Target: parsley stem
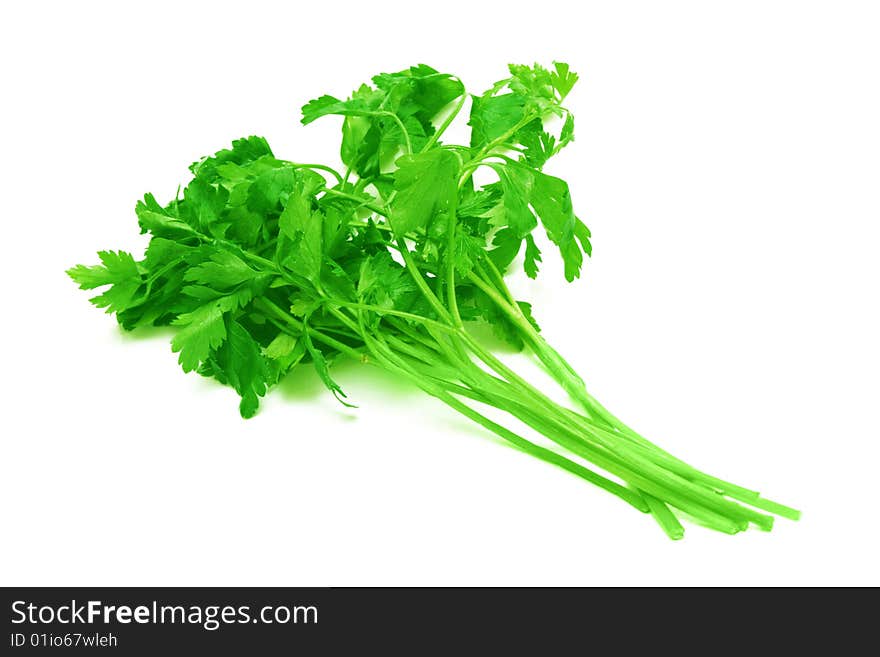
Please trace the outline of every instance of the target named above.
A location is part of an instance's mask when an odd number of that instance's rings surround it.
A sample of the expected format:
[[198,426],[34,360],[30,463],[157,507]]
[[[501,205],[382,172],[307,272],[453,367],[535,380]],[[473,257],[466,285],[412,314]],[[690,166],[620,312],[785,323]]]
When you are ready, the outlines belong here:
[[[413,259],[410,251],[402,237],[397,237],[396,242],[399,251],[412,278],[426,299],[440,316],[452,324],[452,318],[449,312],[430,288],[421,273],[417,265]],[[391,221],[390,217],[388,217],[389,224]]]
[[[306,330],[305,325],[291,316],[266,297],[262,297],[254,300],[254,305],[268,312],[283,323],[295,328],[298,332],[292,335],[299,336]],[[356,359],[362,358],[363,353],[336,339],[319,330],[312,327],[308,327],[308,331],[317,339],[340,352]]]
[[357,202],[361,205],[384,217],[388,217],[388,210],[381,206],[375,203],[375,199],[361,197],[336,190],[330,189],[324,189],[324,194]]
[[[503,276],[493,261],[492,258],[487,256],[482,257],[482,261],[485,262],[487,268],[492,275],[496,287],[506,298],[512,306],[516,305],[516,301],[503,279]],[[486,279],[485,273],[482,267],[481,263],[477,263],[476,268]]]
[[428,367],[438,378],[442,373],[442,377],[445,381],[452,382],[458,380],[458,371],[452,367],[438,362],[437,353],[418,343],[409,343],[393,335],[386,336],[387,343],[398,351],[406,354],[410,357],[416,359],[420,362],[422,367]]
[[329,166],[320,164],[315,164],[297,163],[291,162],[290,164],[295,168],[302,168],[325,171],[333,175],[339,184],[343,184],[343,178],[341,174],[333,168]]
[[529,335],[535,331],[530,323],[524,317],[516,304],[509,303],[500,295],[498,291],[472,272],[467,275],[468,280],[479,288],[502,310],[515,325]]
[[[724,498],[708,487],[688,480],[648,460],[628,449],[622,444],[616,442],[607,445],[615,455],[610,463],[600,454],[584,455],[602,468],[623,477],[638,487],[672,503],[687,512],[695,508],[702,509],[716,515],[752,522],[767,530],[772,524],[772,518],[754,511]],[[595,438],[599,438],[595,425],[582,425],[587,434]],[[582,448],[576,440],[574,443],[565,443],[564,447],[578,453]],[[570,431],[562,425],[556,425],[556,430]],[[620,471],[620,463],[629,464],[624,466],[629,472]],[[572,437],[577,437],[579,431],[575,429]],[[532,413],[531,409],[524,409],[523,412]]]
[[[566,438],[564,434],[552,437],[560,442],[564,447],[600,463],[611,471],[618,471],[626,478],[632,479],[632,475],[639,477],[636,473],[629,472],[629,469],[621,464],[618,457],[613,457],[613,452],[609,452],[607,457],[603,457],[594,450],[599,449],[603,451],[608,448],[603,448],[598,446],[590,447],[586,445],[580,446],[577,441],[573,441],[572,437]],[[518,404],[513,404],[514,408],[520,408],[519,412],[514,414],[523,419],[536,428],[540,427],[543,433],[548,434],[548,427],[564,427],[564,422],[559,418],[552,419],[549,417],[545,420],[541,420],[536,417],[533,411],[522,411],[523,407]],[[354,357],[362,357],[361,353],[336,340],[316,329],[309,327],[310,333],[318,339],[341,352]],[[265,299],[260,302],[264,307],[269,309],[276,317],[300,330],[304,330],[304,325],[292,318],[270,301]],[[671,535],[675,535],[674,527],[670,528],[668,508],[665,515],[662,511],[665,505],[661,507],[658,499],[650,509],[661,524]],[[599,485],[602,485],[597,478],[602,476],[592,473],[590,480]],[[711,510],[703,510],[702,515],[707,518],[712,518],[713,515]],[[691,505],[685,500],[679,500],[679,505],[685,505],[689,510]],[[649,480],[647,484],[642,483],[642,487],[654,488],[654,486]],[[628,491],[629,500],[632,504],[635,498],[633,493]],[[384,356],[388,357],[388,347],[386,342]],[[435,323],[439,327],[448,330],[449,327]],[[454,406],[459,410],[463,410],[457,406],[461,403],[457,402]],[[361,304],[360,310],[369,309],[363,307],[365,304]],[[370,343],[370,339],[365,332],[364,336]],[[375,345],[371,350],[376,351],[379,350]],[[441,398],[448,403],[449,399],[444,398],[440,395]],[[508,398],[508,409],[512,408]],[[494,379],[496,385],[502,382]],[[364,331],[362,321],[360,330]],[[602,481],[609,483],[614,483],[606,481],[603,477]],[[487,378],[491,378],[488,374],[484,374]],[[550,425],[545,424],[549,419]],[[668,490],[662,492],[668,494]],[[637,502],[634,506],[640,506]],[[621,487],[619,487],[623,490],[628,490]],[[607,485],[602,486],[607,489]],[[383,343],[385,341],[380,337]],[[493,429],[495,427],[486,427]],[[375,343],[375,339],[371,340]],[[380,349],[379,353],[383,353]],[[460,406],[468,408],[464,405]]]
[[[423,295],[441,317],[452,323],[453,318],[424,280],[418,266],[413,259],[403,237],[398,236],[395,240],[397,247],[411,276]],[[391,214],[388,210],[364,203],[364,206],[385,217],[393,233],[397,236],[397,232],[394,228]],[[386,203],[389,208],[396,195],[396,190],[390,194]],[[339,196],[344,196],[356,200],[360,199],[338,192],[333,192]],[[328,190],[328,194],[334,191]]]
[[380,315],[386,315],[403,318],[423,324],[432,326],[440,330],[448,332],[455,332],[456,329],[447,325],[419,315],[403,311],[395,310],[373,305],[355,302],[348,302],[335,299],[329,299],[329,302],[338,307],[349,308],[374,312]]
[[420,332],[412,327],[406,322],[399,321],[392,318],[387,321],[398,330],[415,342],[417,342],[426,348],[431,350],[436,356],[444,354],[438,344],[429,337],[424,335]]
[[725,499],[713,491],[672,476],[660,467],[633,458],[620,455],[599,446],[583,442],[577,433],[573,433],[551,415],[540,414],[527,406],[509,403],[506,408],[527,424],[571,452],[590,461],[605,470],[620,477],[640,489],[667,501],[687,513],[701,516],[717,524],[727,523],[727,518],[737,520],[741,523],[750,521],[765,529],[772,525],[772,518],[758,513]]
[[[350,221],[348,225],[354,228],[363,228],[365,229],[371,227],[371,225],[362,221]],[[372,226],[381,231],[390,232],[391,228],[386,225],[373,222]]]
[[462,327],[462,320],[459,312],[456,294],[456,285],[455,281],[456,267],[456,230],[457,220],[456,215],[457,209],[458,193],[454,194],[448,210],[447,227],[447,241],[445,257],[446,259],[446,281],[447,301],[452,318],[456,326]]
[[523,127],[532,121],[540,118],[540,114],[527,114],[511,128],[497,138],[483,146],[470,160],[469,164],[463,169],[459,184],[459,189],[470,179],[477,168],[482,165],[485,159],[490,156],[495,156],[510,159],[502,154],[492,154],[493,150],[505,144],[507,140]]
[[[533,427],[555,440],[559,439],[562,446],[578,453],[586,449],[589,453],[578,454],[594,461],[601,467],[620,474],[637,485],[650,491],[662,485],[665,493],[682,489],[686,499],[691,498],[708,508],[729,513],[767,528],[772,519],[725,500],[708,489],[693,483],[623,448],[622,444],[609,442],[608,438],[594,431],[586,432],[599,443],[592,445],[583,443],[582,426],[574,428],[563,413],[553,413],[547,416],[536,416],[531,409],[521,407],[516,415],[528,423],[543,425]],[[539,400],[548,411],[558,407],[542,393],[529,384],[465,334],[462,334],[469,348],[484,362],[514,385],[525,390],[532,399]],[[627,467],[622,472],[620,458],[624,458],[639,469],[634,471]],[[549,435],[545,421],[550,421],[550,429],[563,430],[563,434]],[[598,449],[609,452],[607,458],[594,450]],[[574,431],[573,435],[567,435],[567,431]]]
[[641,511],[647,511],[646,506],[639,496],[628,489],[549,449],[536,445],[496,422],[490,419],[448,393],[445,389],[432,384],[430,378],[422,375],[400,357],[396,357],[386,344],[384,349],[377,347],[382,355],[418,386],[459,412],[529,454],[565,469],[616,495]]
[[148,300],[154,284],[160,277],[178,265],[183,261],[182,256],[174,259],[149,276],[146,280],[146,285],[144,293],[138,301],[132,304],[132,307],[142,304]]
[[467,165],[463,167],[458,186],[460,190],[472,175],[480,166],[487,165],[492,165],[486,161],[491,157],[504,157],[498,154],[488,154],[477,160],[470,160]]
[[468,280],[478,287],[501,309],[520,331],[526,339],[527,343],[551,375],[571,397],[583,405],[589,413],[606,419],[610,426],[615,426],[604,409],[599,409],[587,392],[584,383],[567,362],[537,333],[532,325],[523,315],[517,304],[510,304],[492,287],[472,272],[468,275]]
[[468,95],[464,90],[457,104],[439,127],[429,139],[421,150],[421,152],[427,151],[429,149],[435,144],[459,113],[467,99]]
[[396,113],[388,111],[373,111],[375,112],[365,111],[361,114],[369,116],[383,116],[391,118],[396,122],[404,138],[406,146],[406,153],[411,155],[413,151],[409,133],[402,120]]
[[459,184],[460,187],[473,175],[473,171],[481,164],[482,160],[496,148],[502,145],[512,136],[523,127],[541,116],[534,114],[527,114],[511,128],[497,138],[488,143],[478,151],[476,155],[472,157],[469,165],[465,168]]

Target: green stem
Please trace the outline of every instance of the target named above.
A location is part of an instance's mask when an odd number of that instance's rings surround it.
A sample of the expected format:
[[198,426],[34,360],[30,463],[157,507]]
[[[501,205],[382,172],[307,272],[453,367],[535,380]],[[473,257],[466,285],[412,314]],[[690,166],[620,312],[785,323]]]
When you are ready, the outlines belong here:
[[[591,440],[584,442],[583,424],[574,421],[575,413],[562,410],[473,342],[465,332],[434,322],[432,327],[463,341],[485,362],[509,379],[515,393],[502,399],[482,396],[481,400],[508,411],[571,451],[622,477],[657,498],[650,509],[661,525],[673,537],[678,531],[669,519],[671,512],[663,511],[661,500],[667,500],[686,512],[723,531],[739,529],[744,522],[752,521],[766,528],[771,519],[727,501],[699,485],[664,469],[658,464],[625,450],[619,453],[620,438],[594,429]],[[460,368],[461,376],[477,382],[471,389],[496,389],[505,383],[484,372],[476,373],[471,362],[471,369]],[[359,326],[355,326],[334,308],[330,310],[342,321],[361,334],[369,347],[370,339],[364,326],[362,313],[376,311],[365,304],[353,304],[352,308],[358,310]],[[315,329],[311,329],[315,338],[352,357],[363,356],[360,352]],[[301,331],[304,326],[268,300],[263,300],[264,307],[277,317]],[[423,348],[396,344],[397,348],[405,347],[409,354],[429,364],[435,353],[426,353]],[[436,371],[448,379],[456,369],[434,368],[430,374],[436,378]],[[462,366],[461,360],[440,342],[439,347],[455,362]],[[536,398],[546,410],[539,414],[528,405]],[[375,344],[370,350],[376,352]]]
[[646,461],[609,452],[597,445],[583,442],[582,437],[559,421],[558,417],[537,412],[529,407],[511,404],[506,409],[527,424],[571,452],[620,477],[637,488],[669,503],[686,513],[700,517],[716,528],[727,531],[733,527],[743,529],[750,521],[767,531],[772,525],[773,519],[727,500],[713,492],[681,479]]
[[291,162],[290,164],[295,168],[304,168],[325,171],[333,175],[340,185],[343,183],[343,176],[333,168],[325,165],[308,163],[297,163]]
[[[267,298],[263,297],[254,300],[254,305],[276,318],[281,322],[297,330],[297,336],[302,334],[305,329],[304,324],[291,316],[273,302]],[[352,358],[358,360],[362,359],[365,354],[344,343],[339,341],[320,330],[310,327],[308,328],[311,335],[323,343]]]
[[379,215],[387,217],[388,213],[387,209],[375,203],[375,199],[371,197],[367,198],[358,196],[337,190],[325,189],[324,194],[357,202],[362,206],[367,208]]
[[429,139],[421,151],[422,152],[426,151],[432,147],[446,130],[459,113],[463,106],[468,96],[466,92],[463,92],[459,101],[451,113],[446,118],[440,126]]
[[430,379],[422,375],[410,365],[394,355],[390,348],[381,349],[381,338],[373,338],[377,344],[373,347],[380,357],[384,356],[399,368],[400,372],[429,394],[436,397],[460,413],[496,434],[526,453],[563,468],[614,494],[641,511],[646,512],[647,508],[643,500],[636,494],[624,487],[555,452],[536,445],[503,426],[491,420],[449,394],[446,390],[430,383]]
[[[737,519],[750,521],[765,529],[772,527],[772,518],[724,499],[712,490],[667,470],[635,452],[616,436],[588,430],[590,436],[602,449],[622,456],[638,470],[629,470],[627,480],[641,488],[653,493],[658,485],[663,487],[663,492],[658,497],[665,499],[685,510],[681,505],[682,500],[692,499],[706,508]],[[572,425],[570,419],[556,404],[510,369],[462,331],[462,338],[468,346],[481,360],[511,383],[542,404],[546,411],[560,410],[551,414],[550,420],[557,423],[561,429],[572,430],[577,437],[585,427]],[[566,449],[572,449],[571,445],[565,444]],[[582,448],[582,443],[575,441]]]
[[[427,383],[426,377],[418,375],[412,368],[401,367],[408,377],[420,387],[467,417],[500,436],[522,451],[542,460],[562,468],[619,497],[642,512],[647,512],[648,508],[642,498],[632,491],[555,452],[534,444],[499,424],[489,419],[456,399],[443,390]],[[272,314],[274,324],[276,319],[297,329],[292,335],[299,336],[305,328],[302,322],[297,321],[268,299],[260,299],[258,305]],[[309,327],[309,333],[322,342],[353,358],[362,358],[363,354],[336,340],[316,329]],[[396,358],[397,365],[402,365],[402,360]],[[387,358],[389,351],[384,354]]]
[[515,325],[526,339],[525,341],[554,378],[570,396],[583,406],[591,416],[597,415],[608,421],[607,414],[601,413],[592,397],[588,395],[584,382],[571,367],[537,332],[532,325],[526,318],[516,303],[509,303],[491,286],[472,272],[468,275],[468,280],[482,290]]
[[[517,305],[516,301],[503,279],[503,275],[499,270],[491,258],[486,255],[483,259],[495,283],[496,287],[499,291],[508,301],[513,306]],[[480,261],[475,265],[478,271],[485,276],[485,272]]]
[[[524,335],[525,340],[551,375],[566,391],[591,417],[611,430],[609,437],[618,440],[627,440],[641,447],[646,456],[692,481],[699,481],[730,497],[760,509],[791,519],[798,519],[799,512],[784,505],[760,498],[757,493],[701,472],[648,441],[617,418],[589,394],[583,381],[561,355],[546,342],[522,314],[515,302],[509,303],[487,284],[472,274],[469,280],[483,290],[516,325]],[[502,279],[499,286],[507,297],[513,299]]]
[[[398,237],[395,241],[399,251],[412,278],[423,295],[440,317],[451,324],[454,323],[452,317],[446,308],[430,288],[421,273],[417,265],[413,259],[410,251],[402,237]],[[387,219],[391,224],[391,218]]]
[[399,311],[369,304],[365,304],[356,302],[348,302],[335,299],[328,299],[328,302],[338,307],[348,308],[374,312],[381,316],[385,315],[397,317],[414,321],[427,326],[432,326],[440,330],[450,332],[455,332],[454,328],[423,316],[403,311]]
[[407,154],[412,154],[413,151],[410,136],[406,127],[398,115],[393,112],[377,112],[374,114],[381,116],[387,116],[393,119],[397,124],[401,131],[405,141]]
[[[627,489],[604,478],[594,473],[590,473],[594,476],[590,479],[595,483],[607,489],[611,486],[616,489],[612,491],[620,495],[620,491],[626,491],[626,495],[631,499],[639,499],[638,496]],[[385,351],[384,355],[388,357],[390,352],[384,338],[380,333],[372,338],[373,345],[370,344],[371,340],[369,334],[366,333],[361,312],[359,311],[358,316],[361,329],[364,333],[364,337],[372,351],[376,352],[378,348],[374,345],[381,344],[385,346]],[[417,349],[413,349],[410,345],[402,345],[398,344],[398,348],[403,347],[411,353],[415,351],[414,355],[427,364],[430,365],[432,359],[430,356],[426,356]],[[492,378],[486,373],[482,373],[484,378]],[[619,461],[612,455],[608,456],[614,461]],[[596,455],[591,453],[590,455],[593,459],[597,459]],[[639,504],[639,508],[644,508],[640,500]],[[424,383],[420,383],[421,387],[425,388]],[[502,407],[496,403],[494,405],[500,408]],[[448,403],[450,400],[444,400]],[[537,424],[541,424],[540,420]],[[473,367],[472,363],[469,364]]]
[[456,192],[448,210],[447,229],[446,268],[446,282],[447,300],[452,317],[456,326],[462,327],[463,323],[459,312],[456,294],[455,269],[456,233],[457,218],[456,218],[458,194]]
[[[540,116],[536,114],[529,114],[522,119],[510,129],[497,138],[485,145],[471,160],[471,162],[479,164],[482,160],[496,148],[502,145],[519,130],[526,125]],[[465,169],[465,173],[459,183],[459,187],[471,176],[476,166],[471,169],[469,167]]]

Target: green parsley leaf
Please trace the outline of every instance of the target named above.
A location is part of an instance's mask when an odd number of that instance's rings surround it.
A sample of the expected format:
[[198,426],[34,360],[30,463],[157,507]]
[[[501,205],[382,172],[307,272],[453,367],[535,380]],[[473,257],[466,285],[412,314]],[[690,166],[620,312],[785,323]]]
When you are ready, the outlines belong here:
[[68,270],[68,275],[83,289],[92,289],[106,285],[111,286],[107,291],[91,299],[92,303],[110,313],[122,312],[131,306],[136,299],[142,280],[138,267],[131,254],[123,251],[100,251],[98,255],[103,265],[89,267],[79,265]]
[[524,257],[524,270],[527,276],[532,279],[536,278],[539,269],[538,264],[542,260],[541,253],[534,240],[531,234],[527,234],[525,238],[526,247]]
[[220,346],[225,340],[227,334],[221,304],[217,302],[213,302],[200,307],[194,311],[180,315],[172,324],[181,327],[172,340],[172,351],[180,353],[179,362],[185,372],[195,371],[202,362],[206,360],[213,350]]
[[454,202],[460,168],[459,159],[449,151],[438,149],[419,154],[404,156],[397,161],[398,167],[394,177],[394,188],[397,195],[392,205],[393,225],[396,234],[401,237],[415,230],[426,229],[429,223],[439,214],[446,213]]
[[241,395],[240,410],[242,417],[249,418],[256,414],[259,404],[259,398],[266,394],[269,377],[269,368],[260,346],[240,323],[227,318],[226,325],[227,340],[214,352],[214,363],[224,372],[227,383]]

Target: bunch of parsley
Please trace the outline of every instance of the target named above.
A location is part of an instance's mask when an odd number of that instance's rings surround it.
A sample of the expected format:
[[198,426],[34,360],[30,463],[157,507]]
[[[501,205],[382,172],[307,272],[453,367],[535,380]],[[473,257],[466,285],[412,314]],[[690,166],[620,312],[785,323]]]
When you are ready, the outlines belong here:
[[[165,206],[148,193],[135,207],[141,231],[152,236],[143,260],[121,251],[101,251],[99,266],[76,266],[67,272],[84,290],[109,286],[91,302],[115,315],[124,329],[167,324],[177,328],[171,344],[183,369],[214,378],[238,391],[242,417],[254,416],[262,396],[294,367],[310,363],[329,390],[345,405],[346,395],[331,375],[330,362],[345,356],[392,371],[527,453],[561,467],[609,491],[640,511],[652,514],[671,538],[680,538],[684,531],[673,509],[712,529],[735,534],[752,524],[770,530],[774,514],[795,519],[798,512],[760,497],[757,493],[704,474],[657,447],[626,426],[589,395],[580,377],[540,335],[529,304],[513,298],[503,276],[521,250],[525,274],[534,279],[543,256],[532,235],[540,225],[564,262],[565,279],[574,280],[591,249],[589,229],[575,215],[567,182],[542,171],[548,160],[573,140],[574,119],[562,104],[578,78],[564,63],[552,67],[509,66],[510,75],[471,100],[469,145],[446,144],[440,140],[469,98],[460,79],[421,65],[394,74],[379,74],[345,100],[325,95],[302,107],[304,125],[326,115],[342,115],[341,172],[329,166],[277,159],[264,138],[249,137],[192,165],[193,180]],[[505,341],[532,352],[579,410],[557,404],[496,357],[470,329],[477,323],[489,324]],[[485,415],[473,402],[494,407],[550,439],[559,449],[541,447]],[[492,183],[477,185],[472,176],[481,167],[491,173]]]

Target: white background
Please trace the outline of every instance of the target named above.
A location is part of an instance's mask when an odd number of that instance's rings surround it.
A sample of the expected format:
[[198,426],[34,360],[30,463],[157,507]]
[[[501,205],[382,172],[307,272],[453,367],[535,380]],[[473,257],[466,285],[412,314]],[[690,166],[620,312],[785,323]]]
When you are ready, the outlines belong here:
[[[7,3],[0,12],[2,83],[2,450],[0,457],[0,583],[7,585],[411,585],[880,584],[876,480],[880,464],[878,323],[880,220],[880,19],[876,2],[396,3],[354,3],[89,3]],[[580,369],[594,395],[643,433],[697,465],[803,509],[803,521],[730,537],[692,526],[681,543],[667,540],[652,520],[576,478],[506,447],[428,397],[366,368],[340,363],[336,375],[359,409],[342,409],[306,369],[270,395],[257,419],[241,421],[234,392],[180,371],[163,331],[137,339],[120,334],[113,319],[94,309],[62,272],[102,248],[143,249],[132,207],[146,190],[170,199],[192,161],[248,134],[265,135],[281,158],[337,163],[339,121],[328,118],[304,129],[298,122],[300,104],[323,93],[344,95],[371,75],[421,62],[460,75],[474,92],[504,76],[506,63],[565,60],[583,76],[567,103],[577,115],[577,140],[547,170],[570,180],[577,209],[593,231],[595,253],[580,281],[567,286],[552,261],[535,284],[516,280],[518,294],[533,301],[548,339]]]

